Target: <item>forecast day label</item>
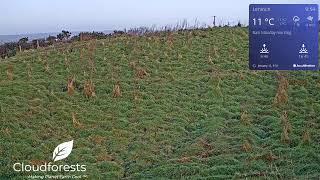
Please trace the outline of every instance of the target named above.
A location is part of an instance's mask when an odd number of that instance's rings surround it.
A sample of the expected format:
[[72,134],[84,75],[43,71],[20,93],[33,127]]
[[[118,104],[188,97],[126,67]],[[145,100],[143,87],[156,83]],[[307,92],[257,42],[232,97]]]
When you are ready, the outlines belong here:
[[318,25],[319,27],[318,21],[319,17],[317,4],[252,4],[249,8],[249,68],[252,70],[318,70]]

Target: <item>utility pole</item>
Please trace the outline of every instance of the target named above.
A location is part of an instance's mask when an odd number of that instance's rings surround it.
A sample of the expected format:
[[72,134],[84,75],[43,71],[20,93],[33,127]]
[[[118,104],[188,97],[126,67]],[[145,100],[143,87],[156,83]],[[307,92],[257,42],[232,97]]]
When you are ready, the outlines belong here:
[[213,25],[215,28],[216,24],[216,16],[213,16]]

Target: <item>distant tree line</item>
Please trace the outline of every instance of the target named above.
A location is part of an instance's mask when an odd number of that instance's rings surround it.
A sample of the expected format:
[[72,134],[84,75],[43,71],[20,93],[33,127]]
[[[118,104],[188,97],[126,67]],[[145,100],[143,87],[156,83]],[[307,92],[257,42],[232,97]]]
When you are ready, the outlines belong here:
[[50,36],[46,38],[39,39],[35,39],[31,41],[29,41],[28,37],[21,38],[18,42],[11,42],[0,45],[0,57],[3,59],[14,56],[19,52],[23,52],[23,51],[32,49],[36,49],[40,47],[47,47],[52,45],[56,43],[69,43],[77,41],[85,41],[95,39],[104,39],[108,37],[114,35],[123,34],[126,32],[120,31],[115,31],[111,34],[106,34],[102,32],[82,32],[77,35],[71,37],[71,32],[63,30],[63,31],[56,36]]

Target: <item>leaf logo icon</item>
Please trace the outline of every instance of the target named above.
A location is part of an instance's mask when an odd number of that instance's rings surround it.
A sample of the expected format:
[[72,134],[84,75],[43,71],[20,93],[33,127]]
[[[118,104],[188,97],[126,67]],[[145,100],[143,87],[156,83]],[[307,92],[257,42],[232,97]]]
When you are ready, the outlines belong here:
[[54,162],[60,160],[64,159],[69,156],[72,150],[73,146],[73,140],[67,142],[65,142],[61,144],[58,145],[55,149],[53,153],[53,160]]

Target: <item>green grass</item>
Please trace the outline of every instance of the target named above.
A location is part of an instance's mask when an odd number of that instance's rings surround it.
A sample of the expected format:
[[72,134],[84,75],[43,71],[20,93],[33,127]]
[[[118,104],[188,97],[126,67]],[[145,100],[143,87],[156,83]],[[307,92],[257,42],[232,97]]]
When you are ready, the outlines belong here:
[[[152,34],[139,37],[120,36],[94,42],[81,42],[22,53],[16,56],[0,62],[0,179],[20,179],[31,173],[15,173],[12,168],[13,163],[18,162],[41,164],[51,161],[52,153],[57,144],[74,139],[74,148],[70,156],[55,164],[86,164],[88,179],[117,179],[121,178],[140,179],[177,179],[184,178],[197,179],[201,178],[218,179],[245,178],[262,179],[295,179],[320,178],[320,75],[318,71],[281,71],[280,73],[289,83],[289,87],[285,91],[288,100],[277,105],[273,105],[279,83],[277,71],[248,71],[248,37],[246,28],[214,28],[210,29],[175,32],[171,35],[167,33]],[[75,75],[76,83],[81,87],[87,79],[93,81],[96,97],[86,98],[81,88],[77,89],[71,97],[63,90],[67,84],[68,77]],[[283,124],[281,118],[285,111],[288,115],[287,119],[290,125],[288,132],[289,141],[283,141]],[[122,96],[113,98],[113,87],[118,81]],[[8,80],[6,71],[9,64],[13,64],[13,81]],[[97,47],[91,52],[94,63],[90,63],[90,46],[95,43]],[[144,69],[148,75],[138,75],[136,68]],[[303,135],[307,131],[310,135],[309,142],[303,140]],[[242,146],[247,141],[252,148],[246,151]],[[28,78],[28,67],[31,67],[31,78]],[[76,114],[76,125],[73,121],[72,113]],[[44,70],[46,62],[49,66],[49,71]],[[65,67],[65,56],[70,64]],[[64,55],[61,50],[70,50]]]

